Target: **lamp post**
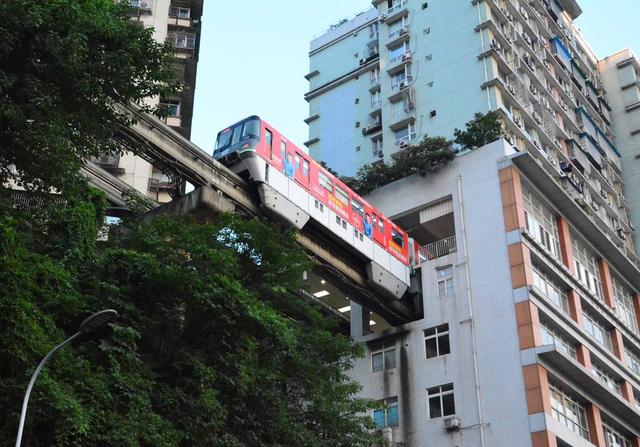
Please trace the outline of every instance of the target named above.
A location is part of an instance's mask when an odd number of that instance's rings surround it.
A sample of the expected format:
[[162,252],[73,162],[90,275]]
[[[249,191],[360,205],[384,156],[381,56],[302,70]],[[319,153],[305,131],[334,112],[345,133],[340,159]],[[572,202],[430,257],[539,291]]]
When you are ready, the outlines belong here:
[[35,381],[41,370],[52,356],[56,352],[64,347],[81,335],[90,333],[115,320],[117,316],[117,312],[112,309],[107,309],[95,313],[86,318],[80,325],[77,332],[55,347],[45,356],[38,366],[33,374],[29,383],[24,397],[18,431],[16,441],[16,447],[21,447],[22,438],[26,415],[29,398]]

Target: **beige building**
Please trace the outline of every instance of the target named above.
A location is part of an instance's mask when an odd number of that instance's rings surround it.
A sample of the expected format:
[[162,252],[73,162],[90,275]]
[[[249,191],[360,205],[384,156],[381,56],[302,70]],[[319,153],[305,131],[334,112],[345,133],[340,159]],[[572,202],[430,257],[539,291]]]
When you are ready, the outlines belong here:
[[[167,107],[168,115],[165,119],[167,123],[186,138],[190,138],[192,121],[197,64],[198,60],[203,0],[129,0],[134,10],[131,17],[145,27],[153,27],[155,39],[159,42],[170,42],[174,48],[176,76],[186,84],[186,88],[178,96],[167,98],[149,98],[151,104],[163,103]],[[171,200],[172,195],[182,187],[160,170],[144,159],[126,153],[120,156],[107,155],[94,159],[101,167],[114,174],[131,186],[158,202],[165,202]]]

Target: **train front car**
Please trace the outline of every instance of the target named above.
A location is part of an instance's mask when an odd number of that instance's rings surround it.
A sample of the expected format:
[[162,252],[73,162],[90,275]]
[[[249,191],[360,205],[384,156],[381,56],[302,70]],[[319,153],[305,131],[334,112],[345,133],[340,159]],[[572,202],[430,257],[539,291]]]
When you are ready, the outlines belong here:
[[234,172],[254,182],[260,195],[262,209],[274,218],[301,229],[311,219],[329,231],[332,237],[343,240],[368,261],[366,265],[370,282],[399,299],[410,284],[410,273],[416,247],[405,232],[346,186],[338,177],[333,175],[258,116],[251,116],[225,129],[218,134],[214,153],[214,157]]

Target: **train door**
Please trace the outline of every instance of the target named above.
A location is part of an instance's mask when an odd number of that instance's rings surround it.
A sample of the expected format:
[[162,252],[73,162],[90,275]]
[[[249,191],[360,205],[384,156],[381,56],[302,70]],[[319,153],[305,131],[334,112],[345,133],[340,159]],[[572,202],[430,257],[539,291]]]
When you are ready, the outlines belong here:
[[386,241],[386,237],[385,233],[386,229],[386,223],[384,218],[380,218],[379,214],[375,211],[372,211],[372,236],[373,240],[383,247],[387,247]]
[[310,163],[300,152],[296,150],[293,155],[293,161],[295,174],[294,175],[295,180],[300,184],[306,189],[308,190],[309,186],[310,174]]

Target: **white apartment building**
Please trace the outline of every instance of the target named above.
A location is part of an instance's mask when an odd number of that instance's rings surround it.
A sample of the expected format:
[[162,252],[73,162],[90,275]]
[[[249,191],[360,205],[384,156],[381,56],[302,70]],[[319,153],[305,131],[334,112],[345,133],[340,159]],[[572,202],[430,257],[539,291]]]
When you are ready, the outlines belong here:
[[[142,26],[154,28],[154,36],[157,42],[170,42],[175,50],[175,60],[174,67],[177,77],[185,83],[186,87],[179,95],[169,98],[149,98],[148,101],[152,104],[164,103],[168,112],[166,122],[186,138],[190,138],[199,47],[203,0],[128,0],[133,8],[132,18]],[[168,202],[181,186],[173,179],[163,173],[161,167],[155,167],[146,160],[128,153],[121,155],[104,155],[93,160],[100,166],[157,202]]]

